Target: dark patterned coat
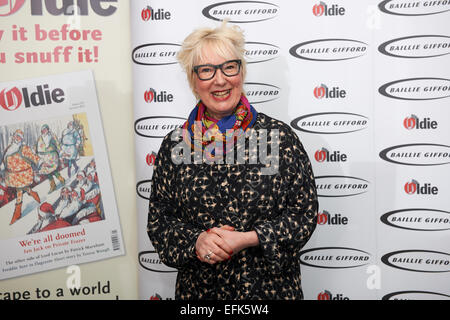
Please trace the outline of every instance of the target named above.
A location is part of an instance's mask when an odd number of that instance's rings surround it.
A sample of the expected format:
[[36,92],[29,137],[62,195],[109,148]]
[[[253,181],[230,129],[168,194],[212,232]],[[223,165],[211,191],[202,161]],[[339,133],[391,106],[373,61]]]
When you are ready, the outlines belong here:
[[[245,164],[193,164],[175,164],[171,159],[172,148],[180,143],[182,138],[172,141],[169,135],[164,138],[155,162],[149,206],[148,225],[148,234],[163,263],[178,269],[175,297],[181,299],[302,299],[299,253],[311,236],[316,226],[318,205],[315,183],[310,161],[299,139],[289,126],[260,112],[252,129],[258,130],[266,129],[269,136],[278,129],[280,141],[278,171],[271,175],[261,175],[262,164],[249,164],[249,158],[252,154],[248,144],[245,145]],[[199,261],[196,256],[195,245],[198,235],[206,229],[230,224],[237,231],[257,231],[260,246],[247,248],[232,256],[230,260],[211,265]]]

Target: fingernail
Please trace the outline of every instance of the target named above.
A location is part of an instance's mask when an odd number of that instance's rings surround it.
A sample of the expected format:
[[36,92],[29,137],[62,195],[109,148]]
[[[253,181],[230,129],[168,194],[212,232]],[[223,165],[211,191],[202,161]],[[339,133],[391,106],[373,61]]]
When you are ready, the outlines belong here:
[[208,234],[211,230],[212,229],[207,229],[206,231]]
[[230,251],[229,254],[232,255],[233,253],[233,251]]

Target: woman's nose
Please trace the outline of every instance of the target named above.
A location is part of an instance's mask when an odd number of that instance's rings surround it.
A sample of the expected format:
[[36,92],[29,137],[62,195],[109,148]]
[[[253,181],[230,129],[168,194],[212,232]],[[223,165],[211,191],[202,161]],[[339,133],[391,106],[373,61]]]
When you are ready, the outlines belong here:
[[218,68],[214,77],[214,82],[219,85],[222,85],[226,83],[226,78],[222,71],[221,71],[219,67],[219,70]]

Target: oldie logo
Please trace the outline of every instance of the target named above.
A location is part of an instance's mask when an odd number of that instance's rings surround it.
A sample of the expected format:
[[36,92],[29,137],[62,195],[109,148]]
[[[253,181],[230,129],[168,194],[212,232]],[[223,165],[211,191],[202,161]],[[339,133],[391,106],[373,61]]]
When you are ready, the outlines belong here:
[[422,231],[441,231],[450,230],[450,212],[441,210],[422,208],[413,208],[409,209],[395,210],[386,213],[380,217],[380,220],[387,225],[392,227],[409,230]]
[[173,102],[173,94],[167,93],[165,90],[158,92],[154,89],[150,88],[144,92],[144,99],[146,103],[148,103],[155,102],[153,103],[162,102]]
[[411,114],[411,115],[405,118],[403,122],[403,126],[408,130],[416,129],[418,130],[422,130],[437,129],[438,125],[437,121],[432,120],[428,117],[421,119],[417,116],[413,114]]
[[271,44],[259,42],[246,42],[245,47],[245,55],[247,63],[257,63],[262,62],[269,61],[278,57],[280,51],[279,47]]
[[163,300],[163,298],[157,293],[153,294],[155,295],[150,296],[149,300]]
[[323,209],[323,212],[319,212],[317,216],[317,223],[320,225],[347,225],[348,223],[348,218],[339,214],[331,214],[327,211]]
[[408,290],[410,291],[403,291],[393,292],[386,295],[382,297],[382,300],[450,300],[450,295],[439,293],[427,291]]
[[181,127],[186,120],[185,118],[170,116],[163,117],[157,116],[152,116],[150,117],[141,118],[135,121],[135,131],[139,136],[151,138],[163,138],[171,131],[177,128]]
[[346,91],[338,87],[334,87],[330,88],[324,84],[321,84],[321,85],[314,88],[313,93],[314,97],[318,99],[324,99],[322,98],[328,99],[346,98]]
[[450,254],[443,252],[427,250],[402,250],[388,253],[382,256],[381,261],[388,266],[407,271],[431,273],[437,273],[450,272]]
[[442,35],[419,35],[415,36],[409,36],[390,40],[380,45],[378,49],[381,53],[389,56],[403,58],[424,58],[437,57],[449,54],[450,52],[450,37]]
[[409,16],[417,16],[437,14],[449,11],[449,0],[428,0],[424,1],[410,0],[385,0],[378,5],[380,10],[385,13],[394,15]]
[[156,251],[142,251],[144,252],[140,252],[138,258],[140,266],[149,271],[164,273],[174,273],[178,270],[167,266],[163,263],[161,261]]
[[22,7],[25,2],[25,0],[4,0],[0,1],[0,16],[8,16],[16,12]]
[[273,85],[262,83],[250,82],[246,82],[244,85],[245,92],[248,99],[251,104],[256,104],[260,103],[269,102],[279,98],[281,89],[278,87]]
[[320,197],[346,197],[359,195],[368,192],[369,186],[369,181],[360,178],[348,176],[331,175],[327,176],[317,176],[316,181],[317,195]]
[[145,160],[146,164],[151,167],[152,166],[155,164],[157,154],[156,154],[153,150],[151,154],[149,153],[146,155]]
[[450,79],[426,77],[421,77],[417,78],[412,78],[402,79],[390,82],[383,85],[378,90],[381,95],[390,98],[404,100],[428,100],[441,99],[450,97]]
[[23,103],[25,108],[40,106],[50,105],[54,103],[62,103],[65,99],[65,95],[64,91],[60,88],[51,89],[47,83],[43,85],[38,85],[34,88],[30,89],[31,88],[25,87],[20,89],[16,87],[10,88],[5,88],[0,91],[0,110],[14,111],[18,109]]
[[438,187],[431,185],[431,183],[419,183],[417,180],[413,179],[409,182],[406,182],[404,186],[404,191],[409,195],[437,195],[439,190],[438,191]]
[[147,21],[170,20],[171,18],[171,13],[160,8],[158,9],[154,9],[150,6],[146,6],[141,12],[141,17],[143,21]]
[[228,1],[226,2],[215,3],[202,9],[202,14],[207,18],[217,21],[221,21],[228,18],[231,23],[247,23],[258,22],[268,20],[276,17],[280,8],[276,5],[268,2],[256,1]]
[[301,59],[315,61],[336,61],[352,59],[360,57],[366,54],[369,45],[361,41],[349,39],[319,39],[300,43],[292,47],[289,51],[292,56]]
[[138,182],[136,186],[136,192],[139,197],[145,200],[149,200],[150,199],[151,187],[152,181],[150,180],[144,180],[139,182]]
[[321,113],[317,113],[304,115],[292,120],[291,125],[294,129],[305,132],[316,134],[341,134],[355,132],[366,129],[368,125],[368,118],[362,115],[358,114],[342,112],[325,112]]
[[318,17],[323,16],[341,16],[345,14],[345,8],[336,4],[327,4],[320,0],[319,4],[315,4],[313,7],[312,11],[314,15]]
[[[103,5],[101,2],[117,2],[117,0],[112,0],[104,1],[100,0],[90,1],[85,0],[71,1],[64,1],[48,0],[44,1],[40,0],[29,0],[31,8],[31,16],[42,16],[44,7],[50,15],[56,16],[63,15],[69,16],[73,15],[75,6],[79,15],[86,16],[89,14],[89,6],[97,15],[104,16],[109,16],[115,13],[117,9],[114,5]],[[0,16],[8,16],[16,12],[21,9],[26,0],[0,0]]]
[[181,46],[179,44],[169,43],[152,43],[148,44],[141,45],[133,49],[132,55],[132,59],[134,63],[142,65],[147,65],[151,66],[160,65],[168,65],[177,63],[176,56]]
[[397,145],[382,150],[379,154],[380,158],[388,162],[402,165],[419,166],[431,166],[449,164],[450,162],[450,146],[446,145],[425,143],[415,143],[411,144]]
[[324,290],[317,295],[317,300],[348,300],[350,299],[343,294],[341,293],[336,294],[332,294],[329,290]]
[[317,150],[314,154],[314,158],[317,162],[321,163],[326,162],[346,162],[347,160],[347,155],[338,151],[332,151],[332,152],[325,148],[321,148],[323,149]]
[[371,258],[371,254],[365,251],[353,248],[339,247],[320,247],[301,251],[300,256],[300,263],[307,266],[319,268],[334,269],[342,269],[360,267],[368,264]]

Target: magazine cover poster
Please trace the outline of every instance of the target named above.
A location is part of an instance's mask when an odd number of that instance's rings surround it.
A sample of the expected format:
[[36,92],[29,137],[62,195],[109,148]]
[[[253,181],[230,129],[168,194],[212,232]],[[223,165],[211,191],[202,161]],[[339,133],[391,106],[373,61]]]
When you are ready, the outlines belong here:
[[67,74],[0,84],[0,258],[1,268],[0,279],[4,279],[60,267],[108,258],[124,254],[124,249],[119,220],[93,76],[90,71]]

